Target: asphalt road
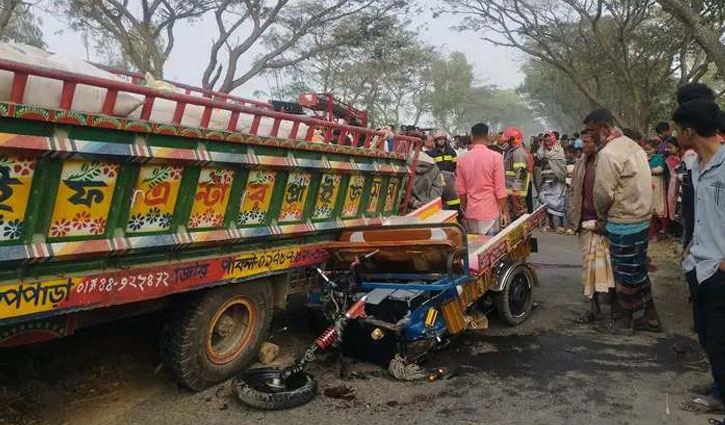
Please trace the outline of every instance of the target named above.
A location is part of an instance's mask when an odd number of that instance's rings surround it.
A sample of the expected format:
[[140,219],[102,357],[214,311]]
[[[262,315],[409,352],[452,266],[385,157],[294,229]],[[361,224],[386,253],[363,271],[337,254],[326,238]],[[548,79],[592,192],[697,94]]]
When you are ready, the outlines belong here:
[[[707,366],[692,335],[686,287],[679,277],[675,245],[660,244],[654,247],[651,254],[659,270],[653,274],[655,297],[666,328],[663,334],[640,334],[633,337],[612,336],[595,331],[591,326],[574,324],[575,317],[587,310],[587,302],[581,294],[578,244],[573,236],[541,235],[539,244],[542,252],[533,257],[541,283],[535,295],[538,305],[530,321],[517,328],[506,327],[492,316],[489,330],[465,333],[444,350],[432,354],[425,360],[425,367],[445,367],[458,373],[450,379],[428,382],[405,383],[393,380],[380,368],[365,364],[354,364],[355,379],[341,380],[336,362],[322,362],[311,369],[320,382],[320,395],[308,405],[288,411],[262,412],[249,409],[236,401],[227,382],[200,393],[191,393],[172,383],[161,366],[156,348],[162,315],[155,314],[98,327],[50,344],[0,352],[0,424],[42,424],[156,425],[247,424],[388,424],[392,423],[493,424],[707,424],[707,418],[681,411],[677,406],[689,397],[691,387],[708,381]],[[280,344],[287,360],[302,350],[314,336],[307,330],[303,310],[294,308],[275,318],[271,340]],[[352,394],[344,400],[332,394],[342,392]]]

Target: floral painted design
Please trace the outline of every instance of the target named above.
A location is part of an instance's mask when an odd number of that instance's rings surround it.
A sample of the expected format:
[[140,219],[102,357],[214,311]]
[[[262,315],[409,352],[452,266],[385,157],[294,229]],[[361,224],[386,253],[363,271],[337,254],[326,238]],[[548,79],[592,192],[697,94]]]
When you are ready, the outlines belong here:
[[184,168],[180,166],[168,164],[147,164],[141,167],[134,191],[135,195],[126,229],[127,233],[156,232],[170,230]]
[[106,232],[107,218],[111,205],[120,166],[116,163],[106,161],[86,160],[66,160],[63,166],[49,232],[50,236],[55,238],[66,237],[92,236],[101,235]]
[[97,218],[90,223],[89,227],[88,227],[91,233],[92,234],[96,235],[104,233],[106,226],[106,219],[102,218]]
[[70,231],[72,226],[71,221],[63,218],[55,221],[51,224],[50,231],[50,235],[53,237],[62,237],[67,236]]
[[2,224],[2,237],[9,240],[19,239],[22,235],[23,222],[18,219],[14,219]]
[[312,220],[324,220],[332,218],[333,213],[339,190],[342,176],[333,174],[323,174],[321,178],[320,185],[318,190],[315,208],[312,215]]
[[279,216],[279,222],[293,222],[302,220],[311,177],[310,173],[298,172],[290,172]]
[[212,228],[221,227],[223,223],[226,210],[229,200],[229,195],[236,170],[230,169],[209,167],[201,169],[188,226],[191,229]]
[[224,215],[220,213],[217,213],[214,209],[210,208],[201,213],[193,214],[190,218],[190,222],[189,227],[194,228],[214,228],[223,226]]
[[23,225],[25,218],[25,214],[29,199],[31,186],[37,163],[36,158],[28,158],[9,155],[0,155],[0,241],[13,241],[21,239],[23,234]]
[[20,176],[25,176],[29,175],[34,172],[36,164],[36,160],[29,158],[17,158],[13,164],[12,169],[14,173]]
[[237,217],[237,226],[257,225],[264,223],[268,217],[268,213],[274,189],[277,173],[273,171],[263,170],[250,171],[240,206],[240,211]]
[[74,161],[80,163],[77,169],[73,169],[65,179],[71,181],[80,181],[89,182],[97,180],[100,177],[113,178],[117,176],[118,164],[108,162],[92,161],[81,162],[79,161]]
[[71,221],[73,229],[80,230],[78,229],[83,229],[90,225],[91,217],[89,213],[85,211],[79,211]]

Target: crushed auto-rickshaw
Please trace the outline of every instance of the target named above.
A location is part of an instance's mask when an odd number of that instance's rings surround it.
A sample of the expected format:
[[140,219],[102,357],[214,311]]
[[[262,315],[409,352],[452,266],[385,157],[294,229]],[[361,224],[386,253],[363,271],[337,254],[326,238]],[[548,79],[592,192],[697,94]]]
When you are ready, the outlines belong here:
[[242,374],[233,381],[239,397],[245,404],[264,409],[282,409],[304,404],[313,398],[317,388],[314,378],[305,372],[306,365],[315,359],[315,353],[339,346],[343,355],[387,366],[393,375],[404,374],[405,366],[413,364],[431,350],[448,344],[451,338],[465,330],[478,328],[479,317],[495,309],[509,325],[518,325],[529,318],[533,305],[533,291],[537,283],[536,274],[527,261],[528,256],[537,250],[536,239],[531,235],[545,220],[545,207],[530,214],[524,215],[495,236],[467,235],[462,228],[448,217],[442,222],[436,222],[442,215],[455,213],[440,211],[422,221],[415,212],[409,217],[390,219],[382,228],[345,232],[337,241],[329,243],[327,248],[331,254],[326,271],[318,269],[323,281],[322,289],[310,294],[311,304],[317,305],[330,324],[296,363],[285,369],[253,369]]

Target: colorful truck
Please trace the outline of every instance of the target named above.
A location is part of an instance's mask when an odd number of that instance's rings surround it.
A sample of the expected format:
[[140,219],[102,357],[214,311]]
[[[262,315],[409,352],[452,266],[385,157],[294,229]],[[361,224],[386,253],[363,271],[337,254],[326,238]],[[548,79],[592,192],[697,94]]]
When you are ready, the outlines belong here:
[[[387,217],[403,213],[410,187],[408,160],[417,158],[421,140],[395,135],[390,152],[381,141],[384,133],[301,115],[281,113],[261,103],[186,87],[178,91],[153,89],[139,80],[127,82],[0,59],[0,76],[10,82],[0,94],[0,153],[0,348],[60,338],[86,326],[159,309],[169,309],[161,340],[163,361],[182,384],[198,390],[231,376],[250,361],[265,338],[274,307],[284,307],[288,292],[305,289],[314,279],[311,267],[328,260],[327,242],[338,240],[342,233],[379,227]],[[39,106],[28,101],[31,85],[42,81],[59,90],[57,104]],[[102,93],[95,112],[75,110],[80,96],[89,90]],[[119,102],[136,99],[138,106],[126,115],[118,114]]]

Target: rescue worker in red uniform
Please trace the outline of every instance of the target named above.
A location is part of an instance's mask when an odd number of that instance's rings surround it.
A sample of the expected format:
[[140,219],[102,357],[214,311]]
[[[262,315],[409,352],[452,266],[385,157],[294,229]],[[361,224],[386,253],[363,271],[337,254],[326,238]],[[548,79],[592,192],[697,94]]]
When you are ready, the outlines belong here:
[[433,158],[436,164],[442,173],[445,181],[445,185],[442,198],[446,209],[453,210],[458,210],[460,207],[460,200],[457,192],[455,183],[456,179],[455,176],[457,161],[457,155],[454,149],[450,146],[446,132],[444,130],[438,129],[433,132],[432,136],[435,141],[435,147],[426,153]]
[[512,127],[505,130],[503,136],[506,147],[504,153],[504,163],[505,177],[508,196],[508,201],[510,219],[513,221],[525,214],[528,213],[527,201],[527,197],[529,193],[531,181],[531,173],[529,164],[530,156],[528,152],[523,145],[523,132],[518,128]]

